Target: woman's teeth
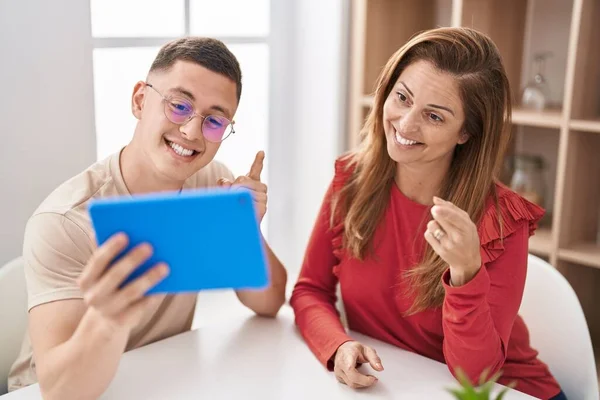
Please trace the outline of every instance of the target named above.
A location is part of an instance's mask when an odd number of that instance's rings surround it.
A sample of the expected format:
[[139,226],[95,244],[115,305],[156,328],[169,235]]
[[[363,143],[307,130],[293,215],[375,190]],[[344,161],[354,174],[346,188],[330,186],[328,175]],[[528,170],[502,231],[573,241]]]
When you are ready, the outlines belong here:
[[186,149],[179,145],[169,141],[167,141],[168,144],[178,155],[187,157],[192,155],[194,154],[194,150]]
[[396,131],[395,134],[396,140],[402,145],[414,145],[419,143],[419,142],[407,139],[403,137]]

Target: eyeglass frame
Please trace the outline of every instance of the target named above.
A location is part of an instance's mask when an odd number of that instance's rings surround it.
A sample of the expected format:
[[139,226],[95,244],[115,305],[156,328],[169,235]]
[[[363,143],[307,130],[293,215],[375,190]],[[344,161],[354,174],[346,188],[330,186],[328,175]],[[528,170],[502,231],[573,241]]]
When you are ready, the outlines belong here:
[[[234,127],[235,121],[230,120],[227,118],[222,116],[210,114],[206,116],[200,114],[193,108],[193,112],[190,117],[187,118],[185,122],[179,123],[173,121],[168,117],[166,108],[171,101],[168,97],[163,95],[160,91],[151,84],[147,82],[144,82],[144,85],[152,89],[161,97],[164,104],[163,108],[163,112],[166,118],[172,123],[181,126],[185,125],[189,122],[196,117],[202,118],[202,122],[201,131],[204,138],[210,142],[215,143],[220,143],[236,132]],[[215,142],[207,138],[204,132],[204,122],[207,118],[212,116],[227,120],[230,123],[226,126],[231,125],[231,132],[226,136],[219,141]]]

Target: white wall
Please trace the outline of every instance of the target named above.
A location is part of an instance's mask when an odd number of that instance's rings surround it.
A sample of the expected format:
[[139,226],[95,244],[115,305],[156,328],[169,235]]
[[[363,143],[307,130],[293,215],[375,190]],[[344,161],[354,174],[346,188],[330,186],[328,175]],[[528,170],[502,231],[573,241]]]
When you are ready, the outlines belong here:
[[24,1],[0,0],[0,75],[1,79],[0,112],[0,128],[3,141],[0,150],[0,265],[21,254],[22,238],[27,219],[43,199],[60,183],[83,169],[95,160],[95,139],[93,117],[92,60],[89,2],[84,0],[32,0]]
[[269,236],[272,245],[287,267],[293,280],[299,270],[306,245],[325,192],[332,178],[335,158],[342,152],[344,133],[347,63],[347,26],[348,2],[343,0],[276,0],[271,2],[273,9],[272,23],[287,26],[286,37],[273,38],[273,58],[271,68],[273,78],[270,141],[269,148],[282,150],[276,154],[271,154],[272,165],[279,165],[269,171],[270,183],[269,198],[283,200],[278,203],[271,202],[269,208],[270,217]]
[[333,176],[334,161],[341,150],[343,120],[342,115],[345,108],[345,87],[346,65],[345,52],[343,47],[344,9],[346,1],[341,0],[305,0],[296,2],[297,34],[295,42],[296,56],[296,112],[295,119],[296,169],[293,182],[296,189],[295,229],[298,236],[295,244],[299,254],[298,259],[302,259],[305,247],[326,190]]

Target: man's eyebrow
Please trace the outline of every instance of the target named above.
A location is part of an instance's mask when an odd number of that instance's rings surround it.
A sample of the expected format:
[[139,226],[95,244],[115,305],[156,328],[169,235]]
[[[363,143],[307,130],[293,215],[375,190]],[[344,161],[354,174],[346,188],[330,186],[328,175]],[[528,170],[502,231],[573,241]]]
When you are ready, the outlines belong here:
[[193,94],[189,91],[182,87],[179,86],[171,89],[170,90],[170,91],[174,91],[184,95],[187,97],[188,97],[193,101],[195,101],[196,100]]
[[218,111],[228,116],[228,117],[231,116],[231,113],[223,107],[218,105],[214,105],[209,108],[212,110]]

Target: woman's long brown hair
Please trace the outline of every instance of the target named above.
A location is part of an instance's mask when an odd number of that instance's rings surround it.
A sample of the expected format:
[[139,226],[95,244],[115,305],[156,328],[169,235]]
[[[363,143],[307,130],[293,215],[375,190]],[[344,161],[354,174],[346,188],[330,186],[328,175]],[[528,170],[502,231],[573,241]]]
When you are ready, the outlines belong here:
[[[386,209],[396,170],[396,164],[387,153],[386,141],[383,125],[383,109],[385,101],[403,70],[411,63],[422,60],[432,63],[439,71],[450,74],[457,80],[465,113],[464,131],[469,135],[469,141],[456,147],[450,169],[441,186],[438,195],[464,210],[477,222],[482,216],[486,200],[490,194],[496,197],[494,181],[501,168],[504,153],[508,144],[511,108],[509,83],[497,48],[488,36],[468,28],[439,28],[424,32],[412,38],[391,57],[378,78],[373,107],[361,132],[361,146],[347,156],[352,173],[345,185],[334,198],[332,204],[332,224],[337,216],[343,216],[344,230],[344,246],[352,256],[362,260],[372,248],[373,237]],[[409,314],[441,306],[444,296],[441,277],[448,265],[427,244],[422,262],[410,270],[405,277],[409,279],[410,293],[414,298]]]

